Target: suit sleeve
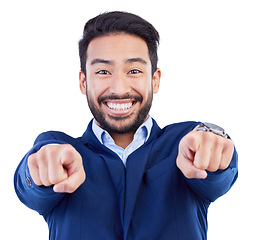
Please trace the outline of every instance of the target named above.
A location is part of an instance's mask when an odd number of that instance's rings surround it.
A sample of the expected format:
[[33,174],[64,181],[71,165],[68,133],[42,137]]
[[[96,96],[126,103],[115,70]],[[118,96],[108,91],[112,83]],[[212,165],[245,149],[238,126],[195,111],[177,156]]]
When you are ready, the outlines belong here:
[[192,190],[199,196],[207,201],[212,202],[214,201],[221,196],[228,192],[235,182],[238,176],[238,155],[236,149],[234,149],[234,153],[230,164],[228,168],[224,170],[219,170],[215,172],[211,172],[207,171],[208,175],[206,179],[187,179],[186,177],[186,181]]
[[30,175],[27,163],[27,160],[30,155],[36,152],[45,145],[50,144],[65,144],[65,142],[61,140],[56,139],[54,135],[50,132],[46,132],[48,133],[43,133],[38,136],[32,148],[24,157],[17,168],[14,177],[14,185],[16,193],[21,202],[22,202],[28,207],[36,211],[40,214],[44,214],[53,209],[57,204],[64,196],[66,194],[60,193],[55,193],[51,187],[37,186],[33,181]]

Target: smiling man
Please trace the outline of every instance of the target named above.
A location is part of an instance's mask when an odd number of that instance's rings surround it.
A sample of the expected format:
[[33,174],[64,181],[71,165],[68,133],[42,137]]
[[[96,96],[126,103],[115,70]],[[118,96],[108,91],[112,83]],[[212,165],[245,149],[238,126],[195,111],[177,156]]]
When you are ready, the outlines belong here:
[[159,90],[161,72],[157,65],[157,48],[159,40],[159,34],[150,23],[135,15],[123,12],[108,12],[100,15],[88,21],[85,26],[83,36],[79,43],[79,51],[81,63],[81,70],[79,78],[81,92],[86,95],[89,107],[94,117],[82,137],[74,138],[61,132],[47,132],[39,135],[33,147],[25,156],[15,172],[15,191],[22,202],[42,215],[49,225],[49,238],[61,240],[69,239],[102,239],[106,240],[123,239],[137,240],[142,239],[167,239],[192,240],[207,239],[207,210],[210,204],[229,190],[237,178],[237,155],[233,144],[223,129],[213,124],[194,122],[186,122],[169,125],[162,129],[157,124],[149,115],[154,94]]
[[88,104],[98,126],[100,126],[110,134],[115,141],[116,145],[126,148],[132,141],[135,132],[144,121],[149,118],[148,114],[152,104],[153,94],[158,91],[160,78],[160,69],[155,69],[152,80],[152,68],[147,45],[144,40],[136,36],[122,32],[110,35],[98,37],[90,42],[87,50],[86,73],[86,78],[84,73],[80,72],[80,86],[82,93],[87,95]]

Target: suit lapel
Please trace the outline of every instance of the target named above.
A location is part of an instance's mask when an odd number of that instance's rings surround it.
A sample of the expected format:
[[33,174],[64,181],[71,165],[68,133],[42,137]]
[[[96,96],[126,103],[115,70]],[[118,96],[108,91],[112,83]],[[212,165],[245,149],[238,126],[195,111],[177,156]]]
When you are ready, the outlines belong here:
[[125,168],[120,158],[117,155],[116,157],[112,155],[112,157],[106,156],[100,154],[103,159],[104,159],[111,177],[112,179],[112,181],[116,189],[117,196],[119,204],[120,216],[121,222],[123,226],[124,212],[124,205],[125,199],[124,201],[125,193]]
[[124,220],[124,232],[125,236],[127,235],[129,227],[136,201],[140,186],[141,186],[142,179],[144,174],[145,168],[152,144],[143,147],[137,150],[129,156],[127,160],[126,173],[126,190],[125,199]]
[[130,155],[127,160],[126,171],[126,183],[125,198],[124,221],[124,232],[125,240],[128,233],[129,227],[132,217],[139,190],[141,186],[142,181],[145,171],[146,164],[153,145],[154,140],[161,134],[161,130],[158,126],[154,120],[153,122],[153,126],[150,137],[146,143]]
[[120,215],[120,219],[123,226],[124,212],[124,205],[125,199],[124,201],[125,191],[125,168],[122,161],[117,154],[112,151],[100,143],[95,135],[92,130],[92,121],[91,121],[82,137],[82,142],[86,145],[101,157],[105,163],[114,186],[116,189],[117,197],[119,204]]
[[153,119],[153,125],[150,136],[147,142],[129,156],[127,160],[126,170],[121,160],[115,153],[100,143],[94,134],[92,130],[92,120],[82,137],[82,142],[86,145],[91,148],[96,152],[104,159],[117,192],[117,197],[118,197],[121,221],[123,225],[124,235],[126,239],[134,209],[137,197],[141,184],[147,162],[154,140],[158,138],[162,131]]

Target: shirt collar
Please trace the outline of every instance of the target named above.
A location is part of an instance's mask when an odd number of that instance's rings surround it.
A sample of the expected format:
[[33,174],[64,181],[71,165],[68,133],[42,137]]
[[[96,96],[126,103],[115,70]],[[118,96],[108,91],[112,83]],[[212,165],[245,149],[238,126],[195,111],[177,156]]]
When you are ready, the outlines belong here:
[[[144,132],[143,137],[144,135],[145,141],[145,142],[147,141],[150,135],[153,124],[152,118],[149,115],[149,117],[137,130],[134,136],[134,138],[139,134],[141,134],[141,132]],[[103,137],[104,133],[105,134],[111,138],[111,137],[107,131],[103,129],[99,126],[96,123],[94,118],[92,125],[92,128],[93,132],[97,138],[100,142],[102,144],[104,144]]]

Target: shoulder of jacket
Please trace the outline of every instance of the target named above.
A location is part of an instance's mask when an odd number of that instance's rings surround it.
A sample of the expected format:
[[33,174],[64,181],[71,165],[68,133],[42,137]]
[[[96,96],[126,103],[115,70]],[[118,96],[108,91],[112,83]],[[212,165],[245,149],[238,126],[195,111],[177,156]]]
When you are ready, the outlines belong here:
[[45,132],[44,132],[38,135],[38,136],[35,141],[35,143],[38,142],[49,140],[67,141],[69,141],[75,140],[74,138],[63,132],[57,131],[47,131]]
[[201,123],[202,122],[191,121],[187,121],[185,122],[174,123],[169,125],[168,125],[163,128],[163,132],[166,133],[175,133],[184,132],[188,132],[192,131],[195,127]]

